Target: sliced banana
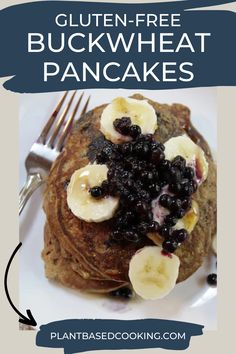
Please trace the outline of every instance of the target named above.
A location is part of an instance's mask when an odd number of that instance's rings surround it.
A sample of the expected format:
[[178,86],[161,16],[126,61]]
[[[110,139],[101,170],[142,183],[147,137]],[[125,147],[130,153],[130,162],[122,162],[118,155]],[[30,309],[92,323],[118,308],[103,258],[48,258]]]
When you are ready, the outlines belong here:
[[118,206],[119,202],[118,198],[107,196],[103,198],[98,199],[94,198],[90,195],[89,190],[92,187],[101,185],[102,182],[107,179],[107,173],[108,169],[106,165],[98,165],[94,164],[92,165],[88,165],[82,168],[75,171],[72,176],[69,184],[67,190],[67,202],[70,209],[74,215],[83,220],[89,222],[101,222],[110,219],[114,214]]
[[129,277],[132,285],[136,293],[145,299],[160,299],[167,295],[175,286],[179,271],[180,260],[176,255],[172,254],[166,254],[162,251],[161,247],[155,246],[147,246],[135,252],[136,253],[131,259],[129,267]]
[[206,180],[208,173],[208,163],[205,157],[204,151],[196,144],[186,135],[175,137],[168,140],[165,144],[165,156],[167,160],[172,160],[178,155],[179,155],[186,159],[187,165],[195,169],[196,179],[199,184]]
[[217,254],[217,239],[216,234],[213,238],[212,243],[212,248],[214,253]]
[[125,117],[129,117],[133,124],[137,125],[140,127],[143,134],[153,134],[157,128],[157,119],[155,111],[153,107],[145,100],[138,100],[131,98],[126,98],[118,97],[111,102],[103,111],[101,118],[100,125],[100,129],[107,139],[117,144],[129,141],[131,140],[131,137],[122,135],[117,132],[114,128],[113,123],[115,119]]
[[183,218],[179,219],[177,223],[173,228],[174,229],[185,229],[189,232],[187,233],[191,233],[196,225],[199,219],[199,207],[196,201],[192,200],[192,205],[189,211],[185,214]]

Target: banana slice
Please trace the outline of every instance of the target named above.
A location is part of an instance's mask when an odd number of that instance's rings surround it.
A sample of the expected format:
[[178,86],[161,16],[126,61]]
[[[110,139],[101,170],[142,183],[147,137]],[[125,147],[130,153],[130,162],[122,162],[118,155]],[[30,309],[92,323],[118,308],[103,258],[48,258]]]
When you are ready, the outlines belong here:
[[213,238],[212,243],[212,248],[214,253],[217,254],[217,239],[216,234]]
[[118,198],[116,198],[109,196],[99,199],[94,198],[90,195],[89,190],[92,187],[101,185],[102,182],[107,179],[107,173],[108,169],[106,165],[98,165],[94,164],[92,165],[88,165],[82,168],[75,171],[72,176],[69,184],[67,190],[67,202],[70,209],[74,215],[83,220],[89,222],[99,222],[110,219],[114,214],[118,206],[119,202]]
[[179,155],[186,159],[187,165],[195,169],[196,179],[199,184],[206,180],[208,173],[208,163],[205,157],[204,151],[197,145],[186,135],[175,137],[168,140],[165,144],[165,156],[167,160],[172,160],[178,155]]
[[131,98],[126,98],[118,97],[111,102],[103,111],[101,118],[100,125],[100,129],[107,139],[117,144],[129,141],[131,140],[131,137],[122,135],[117,132],[114,128],[113,123],[115,119],[125,117],[130,117],[132,124],[138,125],[140,127],[143,134],[153,134],[157,128],[157,119],[155,111],[153,107],[145,100],[138,100]]
[[199,219],[199,207],[196,201],[192,200],[192,205],[189,211],[185,214],[183,218],[179,219],[177,223],[173,228],[174,229],[185,229],[189,232],[187,233],[191,233],[196,225]]
[[179,271],[180,260],[176,255],[172,254],[166,254],[162,251],[161,247],[155,246],[147,246],[135,252],[136,253],[131,259],[129,267],[129,277],[132,285],[136,293],[145,299],[160,299],[167,295],[175,286]]

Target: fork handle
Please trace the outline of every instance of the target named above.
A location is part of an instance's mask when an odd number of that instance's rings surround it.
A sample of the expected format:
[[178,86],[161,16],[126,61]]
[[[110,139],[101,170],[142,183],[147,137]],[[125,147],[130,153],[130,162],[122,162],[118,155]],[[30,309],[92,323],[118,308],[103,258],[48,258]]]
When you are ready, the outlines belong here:
[[43,179],[39,173],[35,174],[28,174],[26,182],[19,194],[19,215],[20,215],[24,207],[34,191],[43,183]]

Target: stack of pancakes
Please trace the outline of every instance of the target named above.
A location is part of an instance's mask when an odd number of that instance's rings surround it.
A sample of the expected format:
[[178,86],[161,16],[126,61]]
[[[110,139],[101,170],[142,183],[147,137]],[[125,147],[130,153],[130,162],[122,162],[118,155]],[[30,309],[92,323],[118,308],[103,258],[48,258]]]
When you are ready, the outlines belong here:
[[[112,223],[112,219],[101,223],[88,223],[77,218],[68,208],[66,187],[74,171],[90,163],[94,162],[96,151],[102,143],[104,138],[99,130],[101,114],[106,105],[103,105],[92,110],[79,119],[70,136],[62,152],[53,165],[47,183],[44,196],[44,210],[46,214],[45,236],[44,237],[45,243],[42,255],[45,262],[45,271],[47,277],[58,281],[66,286],[86,291],[106,293],[129,284],[128,272],[130,259],[140,246],[128,243],[124,245],[115,244],[109,245],[108,241]],[[205,153],[209,164],[208,178],[198,189],[194,197],[199,206],[200,214],[199,220],[188,240],[179,247],[175,253],[181,259],[178,282],[185,280],[199,268],[209,251],[212,238],[216,232],[216,168],[208,144],[193,127],[190,122],[190,112],[187,107],[179,104],[167,105],[147,100],[156,109],[158,129],[155,134],[156,139],[163,143],[172,137],[188,133],[194,142],[201,146]],[[147,238],[141,246],[153,244],[151,240]],[[134,95],[133,98],[140,99],[147,99],[140,95]]]

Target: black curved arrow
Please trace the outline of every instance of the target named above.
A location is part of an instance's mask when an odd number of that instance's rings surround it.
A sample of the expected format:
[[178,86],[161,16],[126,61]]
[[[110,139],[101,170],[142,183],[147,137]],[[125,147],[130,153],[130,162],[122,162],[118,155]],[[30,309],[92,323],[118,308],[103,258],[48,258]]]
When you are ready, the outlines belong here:
[[15,306],[12,301],[10,297],[7,285],[7,281],[9,269],[12,261],[15,255],[18,251],[22,245],[21,241],[14,251],[8,263],[5,271],[4,282],[4,286],[6,295],[9,302],[11,306],[18,315],[20,316],[19,321],[20,322],[24,324],[32,326],[36,326],[37,324],[30,310],[28,308],[26,311],[28,317],[27,317],[20,312]]

